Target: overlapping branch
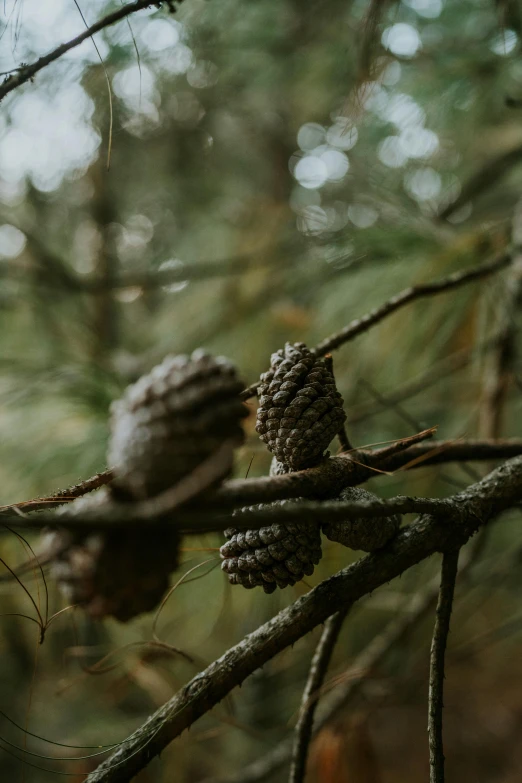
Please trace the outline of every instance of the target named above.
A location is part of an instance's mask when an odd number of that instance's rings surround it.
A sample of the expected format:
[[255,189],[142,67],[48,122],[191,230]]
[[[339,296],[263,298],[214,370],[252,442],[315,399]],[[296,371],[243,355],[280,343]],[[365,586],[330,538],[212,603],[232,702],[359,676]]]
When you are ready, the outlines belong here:
[[449,524],[431,515],[422,517],[415,523],[403,529],[386,548],[363,558],[326,580],[250,635],[195,677],[161,708],[87,779],[88,783],[122,783],[129,780],[142,769],[176,737],[217,704],[249,675],[285,648],[295,642],[344,606],[368,594],[435,552],[462,546],[477,529],[503,510],[522,501],[522,456],[505,463],[483,479],[454,497],[455,516]]
[[[345,487],[357,485],[384,473],[456,461],[505,459],[522,454],[522,439],[413,442],[410,446],[403,441],[374,451],[362,450],[329,458],[316,467],[279,476],[229,480],[216,490],[180,510],[172,500],[170,490],[149,500],[131,504],[115,503],[60,520],[52,513],[41,511],[37,514],[21,516],[13,510],[32,511],[63,503],[67,497],[54,496],[48,499],[36,499],[0,509],[0,521],[13,526],[36,529],[61,523],[72,529],[123,528],[144,524],[177,525],[185,534],[224,529],[231,524],[231,513],[234,508],[285,499],[304,498],[326,499],[338,496]],[[233,525],[253,528],[296,518],[312,520],[330,521],[357,516],[378,518],[393,513],[443,513],[451,516],[453,508],[443,499],[398,497],[385,502],[345,502],[341,505],[327,502],[303,502],[288,508],[243,511],[241,518],[234,516]],[[107,472],[79,485],[77,489],[97,480],[103,483],[111,475]],[[397,450],[400,444],[405,448]]]
[[[0,100],[10,93],[19,86],[32,80],[36,74],[51,63],[57,60],[70,50],[78,46],[93,35],[138,11],[150,7],[153,3],[149,0],[134,0],[102,18],[71,40],[62,44],[33,63],[21,66],[12,73],[7,76],[0,88]],[[173,9],[173,2],[168,7]]]
[[[435,607],[439,591],[439,578],[433,580],[422,590],[414,594],[384,628],[355,658],[340,682],[322,698],[312,732],[314,737],[344,710],[355,702],[368,679],[377,672],[378,668],[398,645],[405,642]],[[293,737],[286,737],[276,747],[237,772],[217,778],[206,778],[203,783],[262,783],[288,764],[291,758],[293,745]],[[477,538],[477,545],[463,554],[458,576],[464,576],[476,559],[477,554],[482,548],[482,538]]]

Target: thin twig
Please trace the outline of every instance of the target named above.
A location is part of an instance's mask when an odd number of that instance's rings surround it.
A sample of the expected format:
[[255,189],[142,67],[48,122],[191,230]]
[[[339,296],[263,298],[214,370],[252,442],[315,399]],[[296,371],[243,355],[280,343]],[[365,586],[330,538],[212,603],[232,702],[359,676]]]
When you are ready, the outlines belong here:
[[42,69],[58,59],[72,49],[80,45],[84,41],[103,29],[125,18],[138,11],[151,6],[151,0],[135,0],[130,3],[107,15],[89,27],[80,34],[71,40],[62,44],[30,65],[25,65],[18,68],[15,73],[9,75],[0,88],[0,100],[19,86],[31,80]]
[[[158,526],[176,524],[182,532],[193,533],[205,530],[221,530],[230,525],[230,519],[223,512],[240,507],[286,499],[305,498],[334,498],[346,487],[359,485],[374,477],[402,469],[410,469],[455,461],[504,459],[522,454],[522,439],[454,441],[434,441],[404,446],[408,439],[403,439],[397,444],[373,451],[356,451],[357,461],[348,454],[329,458],[316,467],[280,476],[230,480],[223,483],[220,487],[176,512],[175,518],[152,519],[150,506],[145,502],[142,515],[142,503],[110,503],[67,517],[56,517],[53,512],[19,516],[7,507],[0,512],[0,520],[17,528],[34,529],[60,524],[72,529],[127,528],[142,524],[144,518]],[[423,499],[396,499],[396,512],[402,508],[403,513],[422,510]],[[448,500],[426,499],[425,511],[436,512]],[[355,504],[349,507],[354,512],[361,509],[363,515],[370,512]],[[168,504],[157,508],[163,517],[167,510]],[[398,445],[403,445],[404,451],[397,451]],[[248,525],[254,525],[255,513]],[[234,526],[240,521],[234,518]]]
[[295,730],[295,735],[289,779],[289,783],[304,783],[309,746],[312,735],[313,722],[318,700],[319,691],[322,686],[338,637],[345,619],[351,607],[348,605],[327,620],[322,634],[312,659],[307,681],[303,692],[300,713]]
[[497,257],[484,263],[462,271],[454,273],[440,280],[429,283],[416,285],[405,289],[374,310],[360,318],[353,321],[337,333],[324,340],[315,347],[316,354],[321,356],[339,347],[367,330],[401,308],[413,301],[446,292],[491,275],[507,266],[511,261],[512,255],[510,251],[505,251]]
[[[340,446],[340,452],[346,452],[352,450],[353,448],[348,436],[344,422],[337,434]],[[335,376],[334,371],[333,358],[330,353],[325,356],[326,363],[335,383]]]
[[[319,709],[320,713],[313,727],[313,736],[317,735],[321,730],[335,719],[340,711],[353,704],[363,689],[365,684],[378,670],[389,654],[408,639],[434,608],[438,597],[440,580],[436,578],[428,583],[424,589],[415,593],[385,626],[355,658],[347,671],[340,677],[336,679],[335,687],[322,699]],[[289,762],[293,748],[293,737],[286,737],[274,749],[242,768],[240,772],[217,778],[207,778],[201,783],[260,783],[271,777]],[[475,545],[461,560],[459,576],[464,576],[482,550],[484,528],[480,537],[480,546]]]
[[443,699],[445,655],[450,623],[458,564],[459,548],[455,548],[444,552],[442,561],[440,587],[436,613],[436,619],[433,634],[430,657],[429,694],[428,725],[430,765],[430,783],[445,783],[442,727],[443,729]]
[[282,650],[296,641],[340,609],[368,594],[435,552],[463,545],[479,526],[486,523],[502,510],[519,502],[522,497],[522,457],[506,463],[479,482],[457,496],[456,504],[468,508],[468,519],[451,526],[441,524],[429,517],[424,517],[401,532],[387,548],[362,558],[345,569],[321,583],[255,631],[196,676],[162,707],[87,778],[86,783],[126,783],[142,769],[176,737],[217,704],[247,677]]
[[60,490],[53,495],[47,497],[34,499],[0,507],[0,517],[16,509],[22,510],[25,513],[44,510],[50,510],[73,500],[99,488],[110,483],[114,477],[113,471],[108,469],[64,490]]
[[354,449],[348,437],[345,425],[343,424],[337,435],[339,441],[340,449],[340,453],[345,453]]
[[[489,276],[504,268],[511,263],[512,255],[511,250],[506,250],[495,258],[484,263],[462,271],[454,273],[440,280],[406,288],[383,304],[360,318],[354,320],[340,331],[320,342],[313,350],[318,356],[323,356],[345,344],[406,305],[413,301],[448,291]],[[245,389],[241,394],[241,399],[245,400],[256,395],[259,380]]]

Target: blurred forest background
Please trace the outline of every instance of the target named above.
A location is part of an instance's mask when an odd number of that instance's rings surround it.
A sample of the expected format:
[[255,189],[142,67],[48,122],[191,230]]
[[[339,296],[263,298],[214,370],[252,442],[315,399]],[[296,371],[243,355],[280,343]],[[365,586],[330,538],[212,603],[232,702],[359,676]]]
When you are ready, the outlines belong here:
[[[0,500],[6,505],[65,487],[104,468],[110,400],[168,353],[189,352],[200,346],[233,359],[246,383],[255,380],[285,340],[314,344],[407,286],[434,279],[488,259],[509,243],[522,187],[522,5],[488,0],[408,0],[387,4],[372,41],[370,65],[363,66],[364,23],[369,3],[356,0],[185,0],[174,14],[153,5],[95,36],[102,63],[90,39],[5,98],[0,107]],[[0,779],[50,782],[55,774],[23,765],[9,742],[63,761],[24,756],[31,764],[67,773],[79,783],[100,758],[75,760],[94,751],[54,746],[24,735],[5,718],[57,742],[85,746],[119,742],[200,668],[319,581],[358,556],[337,544],[324,542],[325,557],[309,581],[270,595],[230,587],[219,568],[218,534],[185,540],[184,560],[174,580],[199,563],[208,563],[175,591],[157,621],[159,637],[194,657],[194,664],[144,643],[152,638],[152,614],[126,624],[90,621],[77,609],[57,617],[40,648],[35,624],[15,615],[0,618]],[[510,271],[405,309],[335,353],[335,372],[346,406],[350,439],[357,445],[387,441],[436,424],[441,438],[522,436],[520,363],[511,343],[510,385],[494,398],[495,336],[518,314],[508,307]],[[458,586],[447,661],[445,736],[448,782],[513,783],[522,779],[522,684],[521,543],[518,514],[512,513],[489,529],[480,558]],[[427,672],[431,619],[426,618],[365,682],[353,704],[322,731],[312,746],[309,783],[405,783],[427,779]],[[139,783],[189,783],[237,772],[291,733],[307,668],[319,629],[254,675],[138,776]],[[35,59],[85,29],[75,0],[6,0],[0,9],[0,71]],[[334,654],[329,680],[331,688],[359,653],[437,572],[430,560],[356,607]],[[371,480],[376,493],[444,496],[488,471],[486,465],[436,466]],[[267,474],[270,458],[254,432],[254,401],[236,476]],[[1,585],[2,615],[35,613],[17,583]],[[14,535],[0,538],[1,557],[12,567],[28,554]],[[120,4],[85,0],[79,4],[89,25]],[[44,601],[42,583],[28,576],[27,583],[36,601]],[[65,605],[51,590],[51,611]],[[112,135],[107,81],[112,88]]]

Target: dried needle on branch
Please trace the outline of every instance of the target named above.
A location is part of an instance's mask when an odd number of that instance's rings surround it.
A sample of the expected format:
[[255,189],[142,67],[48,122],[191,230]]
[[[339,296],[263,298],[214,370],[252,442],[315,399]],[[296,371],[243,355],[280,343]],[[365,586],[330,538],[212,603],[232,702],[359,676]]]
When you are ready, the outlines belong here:
[[71,501],[110,483],[113,479],[113,474],[112,470],[108,469],[63,490],[60,490],[53,495],[41,498],[37,498],[15,504],[11,504],[6,506],[0,506],[0,513],[18,509],[26,513],[45,510],[50,510]]
[[[401,469],[409,469],[457,461],[505,459],[522,454],[522,439],[414,442],[423,433],[374,451],[361,450],[356,453],[357,461],[352,460],[349,455],[331,457],[319,466],[290,474],[280,476],[228,480],[193,507],[188,507],[176,512],[176,524],[186,533],[213,530],[222,530],[230,524],[230,519],[222,513],[234,508],[285,499],[331,497],[349,486],[355,486],[381,474]],[[158,507],[149,506],[147,501],[92,509],[67,520],[69,529],[126,528],[142,524],[144,519],[153,522],[155,511],[165,513],[171,499],[175,509],[180,497],[158,495]],[[388,513],[448,513],[447,500],[424,498],[398,498],[388,500],[388,506],[353,503],[341,511],[326,504],[301,505],[299,512],[317,516],[319,511],[327,513],[332,521],[342,513],[354,513],[376,517]],[[39,514],[21,516],[14,512],[14,507],[27,511],[52,508],[65,502],[69,498],[54,496],[48,499],[28,501],[0,508],[0,521],[18,528],[35,529],[57,524],[55,515],[41,510]],[[268,516],[279,512],[259,512],[259,521],[265,523]],[[288,519],[296,512],[289,509],[281,512],[281,519]],[[256,516],[253,512],[247,523],[254,528]],[[109,473],[98,476],[109,480]],[[78,487],[89,486],[90,479]],[[399,446],[405,446],[403,451],[397,450]],[[405,440],[412,444],[406,447]],[[164,521],[160,524],[172,524]]]

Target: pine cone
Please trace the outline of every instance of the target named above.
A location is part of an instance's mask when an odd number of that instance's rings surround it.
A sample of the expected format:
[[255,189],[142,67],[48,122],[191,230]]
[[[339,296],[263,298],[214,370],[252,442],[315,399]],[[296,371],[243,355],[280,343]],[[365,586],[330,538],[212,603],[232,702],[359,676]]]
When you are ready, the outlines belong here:
[[[261,585],[266,593],[272,593],[277,587],[283,588],[289,585],[294,585],[306,575],[311,575],[322,554],[319,526],[308,523],[289,523],[287,524],[275,524],[255,530],[240,530],[232,528],[224,531],[228,541],[221,546],[222,568],[227,574],[230,584],[240,584],[249,589]],[[260,504],[254,508],[261,509],[282,505],[291,501],[283,500],[268,504]],[[239,516],[242,510],[235,512]]]
[[[240,420],[249,414],[237,396],[243,387],[232,364],[222,357],[216,358],[197,350],[191,357],[183,356],[168,357],[148,374],[127,389],[123,398],[113,404],[108,460],[117,475],[112,489],[124,499],[151,497],[172,486],[215,452],[224,441],[231,440],[240,446],[244,437]],[[232,467],[232,455],[223,461],[221,479],[227,475]]]
[[[394,537],[400,527],[401,519],[399,515],[392,515],[387,517],[371,518],[354,518],[341,522],[334,522],[321,525],[325,536],[332,541],[340,543],[352,549],[370,552],[383,547],[390,539]],[[364,489],[357,487],[349,487],[344,489],[338,497],[340,501],[383,501],[374,494]]]
[[291,472],[287,466],[283,462],[278,461],[276,457],[273,457],[271,463],[269,471],[269,476],[272,477],[286,474]]
[[[164,528],[160,535],[152,530],[114,530],[103,532],[82,534],[59,527],[44,534],[44,546],[52,556],[50,573],[69,603],[81,604],[89,615],[96,618],[112,616],[121,621],[126,621],[157,606],[169,586],[169,575],[178,565],[179,536],[174,528]],[[107,488],[93,494],[80,498],[56,512],[65,525],[67,520],[86,511],[113,505],[116,515],[122,509],[113,503]]]
[[339,431],[346,417],[343,407],[343,400],[336,388],[335,381],[325,359],[316,357],[303,343],[287,344],[271,357],[271,369],[262,375],[258,390],[259,400],[256,431],[281,463],[293,470],[299,470],[318,463],[329,444]]

